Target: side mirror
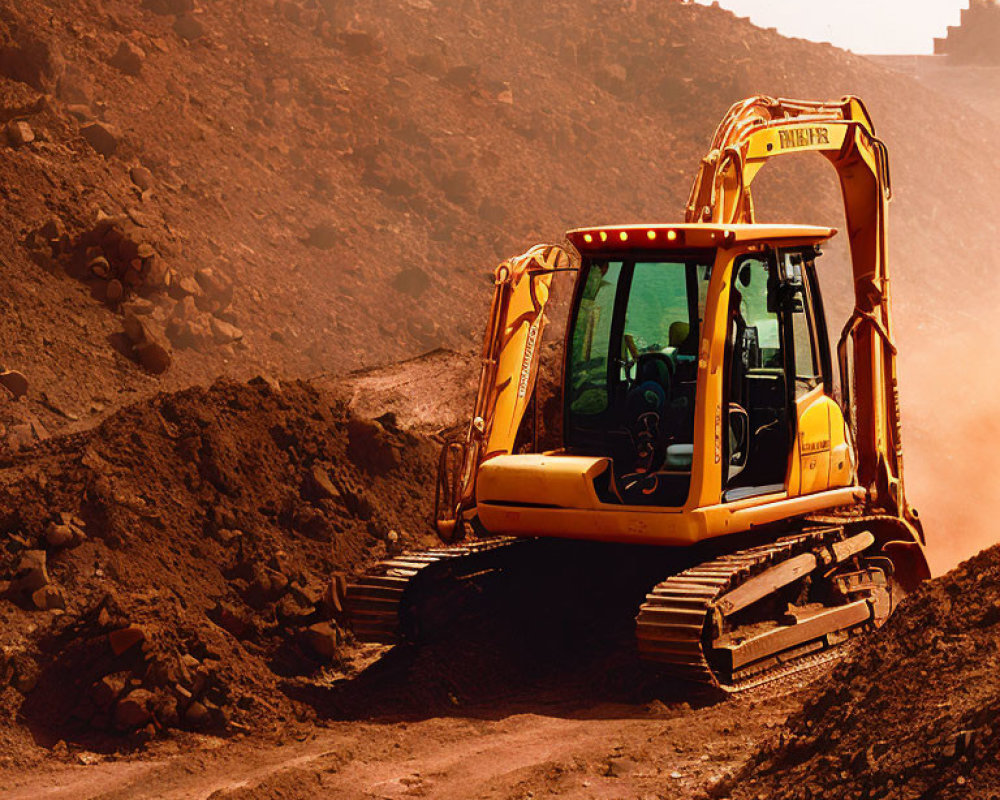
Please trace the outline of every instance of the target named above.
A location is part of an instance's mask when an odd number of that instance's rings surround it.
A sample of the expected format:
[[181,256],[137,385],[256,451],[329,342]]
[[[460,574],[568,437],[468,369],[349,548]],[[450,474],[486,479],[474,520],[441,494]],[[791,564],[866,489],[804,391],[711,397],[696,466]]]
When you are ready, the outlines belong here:
[[803,280],[802,273],[804,254],[800,251],[780,250],[778,256],[778,278],[781,284],[789,284],[797,286],[801,285]]
[[737,403],[730,403],[728,411],[729,429],[729,465],[728,476],[730,480],[741,472],[747,465],[749,450],[749,440],[750,424],[748,412]]

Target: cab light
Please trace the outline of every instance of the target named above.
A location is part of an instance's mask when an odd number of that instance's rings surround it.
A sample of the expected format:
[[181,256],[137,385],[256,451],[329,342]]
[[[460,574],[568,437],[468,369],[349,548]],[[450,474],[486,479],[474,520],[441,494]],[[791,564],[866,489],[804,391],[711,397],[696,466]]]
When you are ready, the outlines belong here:
[[668,230],[666,236],[669,241],[675,241],[677,238],[677,232],[673,230]]
[[593,242],[593,238],[592,234],[588,233],[584,234],[583,238],[585,242],[589,244]]
[[655,240],[657,235],[655,230],[651,230],[647,231],[647,237],[650,241]]
[[598,234],[602,242],[606,242],[608,238],[608,235],[606,231],[602,231]]
[[620,231],[619,236],[620,240],[624,242],[628,240],[628,233],[625,231]]

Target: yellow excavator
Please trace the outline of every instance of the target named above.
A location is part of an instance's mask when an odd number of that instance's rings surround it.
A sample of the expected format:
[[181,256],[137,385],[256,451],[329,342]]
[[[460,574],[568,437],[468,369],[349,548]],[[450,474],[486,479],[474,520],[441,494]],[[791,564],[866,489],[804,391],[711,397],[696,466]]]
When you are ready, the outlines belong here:
[[[887,211],[891,190],[887,152],[862,101],[808,102],[757,96],[734,105],[719,127],[695,179],[683,224],[609,225],[572,230],[565,245],[538,246],[498,266],[474,413],[464,439],[445,445],[440,464],[435,524],[445,546],[388,559],[350,585],[347,598],[356,636],[387,643],[420,636],[430,596],[446,594],[442,581],[471,579],[533,556],[525,543],[557,538],[698,553],[693,564],[656,577],[635,616],[638,651],[668,674],[730,690],[748,688],[835,657],[845,642],[882,624],[903,595],[929,576],[920,521],[904,494],[899,403],[888,272]],[[756,224],[750,183],[769,158],[803,152],[822,153],[840,178],[853,271],[854,307],[832,354],[817,274],[822,245],[836,233],[828,227]],[[526,432],[535,409],[542,334],[552,281],[562,271],[576,276],[563,348],[561,447],[541,453]]]

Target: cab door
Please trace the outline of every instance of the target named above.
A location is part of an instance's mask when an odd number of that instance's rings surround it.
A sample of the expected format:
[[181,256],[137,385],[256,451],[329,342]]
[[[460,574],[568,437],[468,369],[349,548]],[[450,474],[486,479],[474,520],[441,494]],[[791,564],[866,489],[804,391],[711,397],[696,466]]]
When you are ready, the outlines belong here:
[[731,290],[726,379],[726,469],[723,499],[728,502],[785,491],[790,498],[851,484],[853,480],[853,452],[841,409],[834,396],[829,343],[814,262],[818,251],[813,247],[748,254],[739,258],[734,266]]
[[724,429],[725,466],[723,499],[728,502],[786,491],[795,415],[788,378],[789,333],[780,301],[776,253],[771,251],[742,255],[734,263],[730,293],[725,390],[726,423]]

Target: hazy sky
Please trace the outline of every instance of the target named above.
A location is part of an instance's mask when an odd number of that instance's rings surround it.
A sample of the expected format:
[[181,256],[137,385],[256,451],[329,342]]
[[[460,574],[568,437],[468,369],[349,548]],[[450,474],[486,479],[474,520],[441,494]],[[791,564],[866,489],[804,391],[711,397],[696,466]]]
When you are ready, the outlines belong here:
[[[933,52],[933,38],[946,35],[947,25],[958,25],[961,9],[968,7],[969,0],[718,0],[721,6],[751,20],[760,27],[773,27],[785,35],[831,43],[839,47],[866,54],[925,54]],[[712,0],[697,0],[708,6]]]

